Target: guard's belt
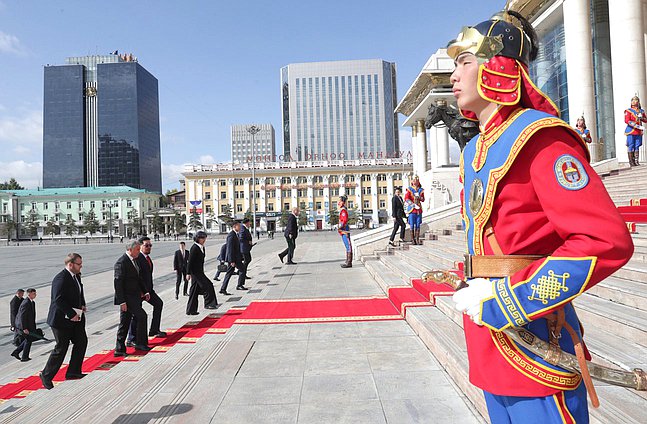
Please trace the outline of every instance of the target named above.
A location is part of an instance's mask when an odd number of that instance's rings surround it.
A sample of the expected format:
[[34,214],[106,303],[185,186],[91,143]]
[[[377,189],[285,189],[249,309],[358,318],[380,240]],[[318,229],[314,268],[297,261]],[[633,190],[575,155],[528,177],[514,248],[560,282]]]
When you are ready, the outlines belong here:
[[537,255],[477,255],[465,254],[464,267],[465,279],[476,278],[492,278],[509,276],[523,269],[539,259],[545,258],[547,256]]

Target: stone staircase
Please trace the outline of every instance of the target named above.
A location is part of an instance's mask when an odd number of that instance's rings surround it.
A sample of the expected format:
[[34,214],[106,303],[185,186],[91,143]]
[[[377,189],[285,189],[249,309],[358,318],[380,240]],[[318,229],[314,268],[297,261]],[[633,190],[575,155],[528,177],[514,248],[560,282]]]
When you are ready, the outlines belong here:
[[[647,368],[647,272],[647,263],[644,259],[644,251],[647,247],[647,236],[636,235],[637,252],[627,266],[590,290],[574,302],[585,328],[585,340],[596,362],[628,369],[636,367]],[[483,416],[488,417],[482,393],[469,383],[466,347],[462,329],[462,316],[454,308],[450,297],[437,297],[435,308],[408,308],[406,319],[430,350],[443,365],[458,387],[464,392]],[[454,229],[450,235],[435,234],[437,240],[425,240],[424,245],[382,250],[361,258],[367,269],[386,292],[390,287],[410,284],[411,278],[418,278],[422,271],[435,268],[446,269],[454,267],[454,262],[461,259],[464,248],[464,231]],[[592,422],[609,423],[633,423],[644,422],[644,412],[647,407],[647,395],[630,390],[596,383],[602,404],[599,409],[591,410]]]
[[622,168],[612,175],[602,175],[602,179],[615,204],[619,206],[625,206],[629,205],[630,200],[634,198],[647,198],[647,185],[642,183],[647,180],[647,165],[639,165],[641,166],[630,168]]

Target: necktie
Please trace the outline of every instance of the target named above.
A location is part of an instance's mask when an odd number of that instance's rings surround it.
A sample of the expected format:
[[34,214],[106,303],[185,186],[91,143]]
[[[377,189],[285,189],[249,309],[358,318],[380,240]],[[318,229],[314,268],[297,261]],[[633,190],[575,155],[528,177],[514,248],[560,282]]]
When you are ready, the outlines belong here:
[[79,293],[81,293],[81,287],[80,282],[77,275],[74,275],[74,278],[77,283],[78,289],[79,289]]
[[136,260],[133,259],[132,262],[138,273],[139,275],[140,269],[137,263],[136,264]]
[[146,258],[152,272],[153,266],[153,264],[151,259],[150,256],[146,256]]

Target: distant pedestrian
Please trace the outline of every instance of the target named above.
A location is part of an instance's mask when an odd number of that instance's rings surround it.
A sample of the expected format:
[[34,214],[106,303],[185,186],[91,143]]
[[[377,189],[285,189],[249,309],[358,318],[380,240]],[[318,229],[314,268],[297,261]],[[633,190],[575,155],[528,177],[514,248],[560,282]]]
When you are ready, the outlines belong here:
[[627,126],[625,130],[625,134],[627,138],[626,142],[628,151],[628,157],[630,166],[639,166],[639,149],[642,144],[642,140],[644,129],[644,123],[647,123],[647,117],[644,110],[642,108],[638,96],[634,96],[631,100],[631,107],[625,110],[624,119]]
[[346,262],[340,266],[343,268],[351,268],[352,266],[353,254],[352,249],[350,229],[349,223],[349,215],[346,207],[347,195],[343,195],[339,197],[337,205],[339,212],[339,218],[338,233],[341,235],[343,244],[344,244],[346,253]]
[[582,116],[577,119],[575,129],[582,139],[588,144],[592,143],[592,138],[589,130],[586,125],[585,118]]
[[[240,247],[241,253],[243,257],[243,261],[245,265],[245,279],[252,279],[248,276],[249,266],[252,260],[251,250],[257,244],[252,242],[253,238],[249,228],[251,224],[251,219],[245,218],[242,222],[239,235],[240,243]],[[257,236],[259,233],[257,229]]]
[[29,356],[33,338],[36,332],[36,312],[34,300],[37,294],[35,289],[29,288],[27,291],[27,297],[23,299],[16,317],[15,324],[15,331],[23,337],[21,343],[10,355],[23,362],[26,362],[31,360],[30,356]]
[[422,221],[422,204],[425,200],[423,187],[422,189],[418,176],[414,175],[410,186],[409,186],[405,195],[405,209],[408,213],[408,220],[412,236],[412,243],[415,245],[421,244],[420,239],[420,228]]
[[405,215],[404,206],[404,202],[401,196],[401,190],[396,188],[394,195],[392,199],[392,216],[394,219],[394,225],[392,233],[389,241],[389,245],[395,246],[394,241],[395,237],[399,229],[400,235],[399,240],[401,245],[404,241],[406,226],[404,220]]
[[176,273],[176,282],[175,299],[178,300],[179,296],[179,291],[182,280],[184,282],[183,291],[183,296],[188,296],[188,288],[187,267],[188,263],[189,251],[185,247],[185,242],[180,242],[179,249],[175,252],[174,256],[173,267]]
[[206,250],[204,246],[207,238],[206,232],[202,231],[198,231],[194,237],[195,244],[190,249],[187,271],[192,284],[190,288],[186,311],[186,315],[197,315],[198,299],[198,294],[204,294],[204,299],[205,309],[216,309],[218,305],[213,284],[208,278],[204,271],[204,265],[206,254]]
[[79,379],[85,376],[82,372],[82,365],[88,342],[85,326],[86,322],[85,313],[87,311],[83,285],[81,281],[81,269],[83,265],[82,257],[77,253],[69,253],[64,261],[65,268],[56,275],[52,281],[51,300],[47,321],[51,328],[55,338],[56,343],[40,376],[42,382],[45,388],[49,389],[53,387],[52,380],[62,365],[71,341],[73,347],[68,368],[65,375],[66,379]]
[[282,263],[286,255],[288,259],[287,265],[297,265],[293,261],[293,257],[296,246],[296,239],[298,235],[298,229],[297,218],[299,214],[299,209],[295,207],[292,211],[288,216],[287,224],[285,229],[284,234],[287,244],[287,248],[282,252],[278,254],[279,257]]
[[15,320],[18,313],[19,308],[23,300],[25,291],[22,289],[18,289],[10,302],[10,331],[14,332],[15,328]]
[[256,229],[256,235],[258,241],[260,238],[260,230],[258,229]]

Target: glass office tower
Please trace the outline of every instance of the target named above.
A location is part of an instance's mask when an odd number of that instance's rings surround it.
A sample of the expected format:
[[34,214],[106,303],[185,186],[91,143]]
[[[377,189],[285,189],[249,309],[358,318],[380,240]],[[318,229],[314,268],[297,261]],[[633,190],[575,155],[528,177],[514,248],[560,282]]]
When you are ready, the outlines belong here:
[[[100,56],[71,57],[66,60],[67,65],[45,67],[44,145],[43,180],[44,188],[84,186],[111,186],[124,185],[161,193],[161,171],[158,84],[157,79],[144,68],[130,55],[120,55],[116,54]],[[75,178],[71,178],[58,168],[71,160],[75,165]],[[61,105],[73,101],[74,107],[68,106],[61,110]],[[77,127],[68,125],[68,121],[77,123]],[[75,69],[74,79],[68,75]]]
[[281,69],[284,155],[294,160],[319,160],[352,159],[390,156],[399,150],[398,118],[394,111],[397,104],[396,73],[395,64],[378,59],[291,64]]

